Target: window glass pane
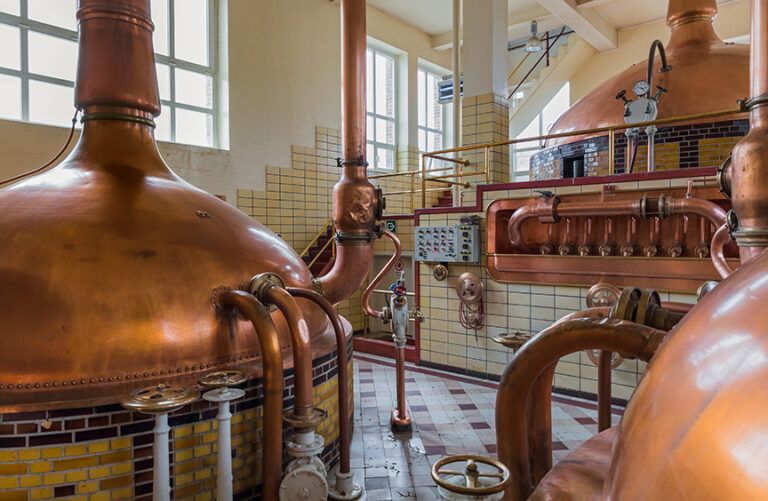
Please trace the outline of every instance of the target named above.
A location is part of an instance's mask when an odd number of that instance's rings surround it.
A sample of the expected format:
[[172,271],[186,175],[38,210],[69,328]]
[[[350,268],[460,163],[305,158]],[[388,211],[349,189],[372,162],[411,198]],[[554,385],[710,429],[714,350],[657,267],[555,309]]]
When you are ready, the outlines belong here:
[[374,144],[368,143],[367,145],[366,154],[366,158],[369,163],[373,161],[375,153],[374,154],[375,149],[373,145]]
[[375,128],[374,119],[372,115],[368,114],[366,118],[367,118],[366,125],[366,137],[368,141],[375,141]]
[[157,63],[156,67],[158,82],[158,87],[161,100],[171,100],[170,89],[170,67],[167,65]]
[[71,87],[58,85],[39,81],[31,80],[29,83],[29,121],[54,125],[71,126],[71,120],[74,113],[74,89]]
[[156,139],[162,141],[171,141],[171,117],[172,109],[169,107],[165,107],[161,110],[161,114],[155,118],[156,127],[155,134]]
[[367,101],[366,105],[367,111],[373,113],[375,112],[374,105],[374,92],[375,84],[374,77],[373,54],[372,50],[367,50],[366,58],[367,86],[366,84]]
[[[535,137],[540,135],[539,131],[540,123],[540,117],[538,114],[526,127],[517,137],[519,139],[531,137]],[[538,143],[535,142],[527,142],[518,144],[520,148],[526,148],[534,146]]]
[[514,172],[528,172],[530,169],[530,158],[538,151],[534,149],[535,150],[520,151],[516,152],[514,156]]
[[0,24],[0,55],[0,66],[16,70],[20,69],[20,32],[19,28],[3,24]]
[[388,120],[377,118],[376,121],[376,142],[394,145],[394,122]]
[[419,150],[423,152],[428,150],[427,149],[426,130],[422,129],[419,129],[418,134]]
[[169,55],[168,48],[169,48],[168,37],[168,0],[151,0],[151,14],[155,29],[153,36],[154,52],[164,55]]
[[4,75],[0,75],[0,96],[3,96],[0,100],[0,117],[10,119],[21,120],[21,78]]
[[3,12],[18,16],[20,13],[19,4],[19,0],[0,0],[0,12]]
[[212,108],[212,78],[206,75],[177,68],[175,72],[175,77],[176,93],[175,98],[177,102],[188,104],[200,107],[208,108]]
[[377,114],[390,117],[394,117],[394,60],[376,52],[375,59],[376,81],[375,89],[376,109]]
[[427,81],[427,102],[429,107],[428,110],[428,127],[434,129],[442,129],[442,106],[438,101],[438,96],[437,79],[435,75],[429,74]]
[[418,126],[426,126],[426,112],[428,100],[427,102],[426,98],[426,74],[423,70],[419,70],[418,75]]
[[542,122],[544,134],[548,133],[551,128],[559,118],[569,107],[570,96],[569,91],[569,83],[567,82],[543,109],[542,112]]
[[442,135],[434,132],[428,132],[428,146],[430,151],[434,151],[442,149]]
[[176,109],[176,134],[175,138],[177,142],[205,146],[212,146],[213,142],[213,131],[212,126],[213,122],[211,114],[180,109]]
[[41,22],[75,31],[77,29],[76,24],[76,0],[28,0],[28,14],[29,18]]
[[77,43],[73,41],[29,31],[29,70],[33,73],[74,81],[76,72],[77,52]]
[[208,0],[183,0],[183,2],[177,2],[174,12],[174,28],[175,32],[174,49],[176,58],[207,66],[208,62]]
[[387,170],[386,169],[392,170],[394,166],[394,155],[393,151],[388,149],[377,147],[376,150],[376,161],[375,165],[377,169]]

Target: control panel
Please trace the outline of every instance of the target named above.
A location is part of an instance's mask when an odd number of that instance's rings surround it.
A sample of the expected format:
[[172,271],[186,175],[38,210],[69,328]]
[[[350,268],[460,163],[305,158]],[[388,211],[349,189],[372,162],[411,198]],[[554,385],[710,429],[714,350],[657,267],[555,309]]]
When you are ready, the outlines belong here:
[[415,228],[415,249],[417,261],[434,262],[458,262],[477,263],[480,257],[479,226],[476,216],[474,219],[468,217],[462,218],[461,225],[449,226],[423,226]]

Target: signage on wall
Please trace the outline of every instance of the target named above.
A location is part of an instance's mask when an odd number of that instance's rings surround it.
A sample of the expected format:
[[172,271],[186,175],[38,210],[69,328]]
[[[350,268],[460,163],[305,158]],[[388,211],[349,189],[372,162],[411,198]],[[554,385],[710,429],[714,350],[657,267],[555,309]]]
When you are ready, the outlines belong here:
[[386,220],[385,222],[385,226],[386,230],[393,232],[396,232],[396,229],[397,225],[396,220]]
[[405,266],[405,265],[404,261],[400,258],[401,259],[398,259],[394,265],[394,269],[396,272],[400,272],[404,270]]

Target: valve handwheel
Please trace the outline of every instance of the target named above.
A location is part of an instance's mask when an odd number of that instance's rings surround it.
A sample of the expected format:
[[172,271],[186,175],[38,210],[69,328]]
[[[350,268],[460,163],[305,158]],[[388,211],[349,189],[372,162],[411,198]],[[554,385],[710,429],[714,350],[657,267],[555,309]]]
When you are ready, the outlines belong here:
[[[478,496],[500,493],[507,487],[511,479],[509,470],[503,463],[486,457],[474,455],[457,455],[442,458],[435,463],[431,470],[432,479],[442,488],[454,493]],[[444,466],[465,461],[466,465],[463,472],[454,470],[442,469]],[[495,468],[498,472],[492,473],[480,472],[476,463],[486,464]],[[464,485],[452,483],[447,479],[442,478],[441,475],[451,475],[455,477],[463,477]],[[481,478],[497,479],[494,483],[486,484],[480,483]]]

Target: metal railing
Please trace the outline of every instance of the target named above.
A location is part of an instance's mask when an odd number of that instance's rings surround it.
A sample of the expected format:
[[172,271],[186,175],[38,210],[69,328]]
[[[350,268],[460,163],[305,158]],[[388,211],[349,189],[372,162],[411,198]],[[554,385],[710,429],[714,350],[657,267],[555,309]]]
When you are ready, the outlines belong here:
[[[332,233],[335,233],[335,227],[332,216],[299,254],[301,258],[305,257],[314,244],[319,240],[322,235],[327,234],[327,230],[330,226]],[[307,266],[307,268],[310,268],[330,245],[332,245],[332,260],[335,259],[336,249],[335,238],[330,238],[318,251]]]

